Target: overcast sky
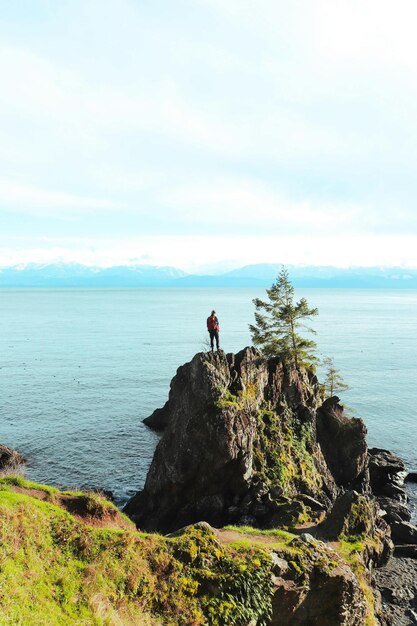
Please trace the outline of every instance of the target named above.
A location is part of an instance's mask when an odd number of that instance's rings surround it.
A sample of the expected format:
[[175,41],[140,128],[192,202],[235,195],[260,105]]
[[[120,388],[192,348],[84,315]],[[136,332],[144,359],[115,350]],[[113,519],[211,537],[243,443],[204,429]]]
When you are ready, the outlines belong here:
[[102,265],[135,262],[176,266],[190,270],[265,262],[336,265],[388,265],[417,266],[417,7],[416,1],[327,0],[0,0],[0,265],[61,260]]

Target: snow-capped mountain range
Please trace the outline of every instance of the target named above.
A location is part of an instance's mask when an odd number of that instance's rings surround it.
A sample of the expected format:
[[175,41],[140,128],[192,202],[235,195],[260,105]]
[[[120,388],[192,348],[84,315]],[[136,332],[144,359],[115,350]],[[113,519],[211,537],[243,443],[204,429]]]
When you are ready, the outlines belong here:
[[[56,263],[58,264],[29,264],[0,268],[0,287],[7,288],[23,287],[30,288],[51,287],[94,288],[161,287],[266,287],[271,285],[281,268],[281,264],[259,264],[249,265],[219,274],[189,274],[179,269],[167,266],[137,265],[116,266],[103,268],[74,264]],[[373,268],[361,267],[343,268],[312,266],[287,266],[291,280],[295,287],[307,287],[394,288],[417,288],[417,269],[393,268]]]

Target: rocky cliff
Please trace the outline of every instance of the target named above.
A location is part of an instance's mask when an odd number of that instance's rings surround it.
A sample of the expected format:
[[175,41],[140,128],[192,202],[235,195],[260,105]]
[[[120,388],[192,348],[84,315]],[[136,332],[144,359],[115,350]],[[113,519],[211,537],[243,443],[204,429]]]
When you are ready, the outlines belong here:
[[[237,354],[201,353],[179,368],[171,383],[168,402],[144,421],[151,427],[162,432],[143,490],[132,498],[124,509],[141,530],[166,533],[203,520],[218,528],[225,527],[244,532],[274,533],[286,530],[300,537],[290,544],[305,556],[291,566],[292,552],[278,551],[278,560],[285,562],[283,571],[273,574],[272,617],[268,624],[353,624],[395,624],[398,611],[413,611],[408,605],[393,604],[391,590],[379,583],[380,593],[375,589],[373,570],[386,564],[393,554],[392,532],[398,555],[410,557],[417,553],[417,529],[409,523],[410,517],[404,485],[405,469],[402,460],[385,450],[367,448],[365,423],[360,419],[346,415],[337,397],[327,398],[312,368],[296,368],[277,358],[266,359],[255,348],[246,348]],[[329,548],[338,552],[332,557]]]
[[366,429],[362,420],[346,417],[336,397],[325,400],[322,387],[311,369],[296,369],[277,359],[266,359],[255,348],[246,348],[236,355],[222,352],[197,354],[191,362],[180,367],[172,381],[168,402],[145,421],[150,427],[165,428],[157,448],[143,490],[128,503],[126,511],[142,529],[166,532],[203,519],[216,526],[232,523],[253,525],[262,528],[290,525],[307,518],[316,519],[331,507],[341,490],[354,489],[364,492],[368,487]]

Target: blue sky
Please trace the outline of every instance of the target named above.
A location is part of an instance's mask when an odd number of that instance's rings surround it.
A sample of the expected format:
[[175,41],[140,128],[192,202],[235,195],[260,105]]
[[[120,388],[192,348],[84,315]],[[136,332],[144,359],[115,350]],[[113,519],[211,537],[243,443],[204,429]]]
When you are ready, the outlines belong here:
[[260,262],[337,265],[396,265],[417,267],[417,78],[416,3],[406,0],[400,3],[367,1],[179,0],[6,0],[0,1],[0,265],[61,260],[103,265],[134,262],[175,265],[188,270],[222,268]]

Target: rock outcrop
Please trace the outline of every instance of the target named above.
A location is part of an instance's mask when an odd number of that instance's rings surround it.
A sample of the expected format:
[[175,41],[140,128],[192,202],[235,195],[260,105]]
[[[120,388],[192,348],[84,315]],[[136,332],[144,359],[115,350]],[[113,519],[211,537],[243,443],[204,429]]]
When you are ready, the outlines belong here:
[[387,522],[391,524],[398,522],[410,520],[411,515],[407,505],[408,499],[405,488],[404,482],[407,472],[404,464],[402,460],[391,452],[387,450],[376,448],[371,448],[368,453],[368,461],[371,489],[381,508],[385,511]]
[[383,513],[380,509],[376,500],[368,495],[361,495],[354,491],[345,491],[338,497],[324,520],[317,529],[317,534],[323,538],[332,541],[354,537],[361,537],[363,542],[362,558],[366,566],[372,565],[380,567],[386,564],[394,553],[394,547],[389,528],[383,517]]
[[[266,598],[269,593],[270,603],[269,620],[260,622],[245,620],[241,614],[237,624],[247,625],[259,623],[275,626],[301,626],[307,624],[311,626],[357,626],[364,624],[369,615],[369,609],[362,588],[366,583],[358,578],[334,548],[306,533],[296,536],[286,533],[285,537],[246,534],[244,530],[217,530],[212,528],[204,521],[181,529],[169,535],[168,539],[177,539],[190,533],[198,533],[217,542],[217,550],[223,546],[238,541],[262,547],[269,562],[268,570],[263,570],[272,585],[268,588],[265,584]],[[221,617],[217,616],[210,624],[223,624]],[[217,592],[211,584],[211,592]],[[205,567],[210,562],[205,558]],[[233,623],[230,618],[226,623]],[[273,539],[273,544],[267,541]]]
[[[124,509],[141,530],[168,533],[203,520],[218,528],[228,524],[266,529],[286,529],[301,536],[296,541],[316,542],[322,546],[337,546],[338,554],[333,559],[311,544],[308,549],[308,559],[290,567],[291,557],[280,552],[275,569],[272,624],[350,624],[357,626],[383,618],[378,597],[386,604],[386,593],[372,595],[373,568],[380,568],[389,562],[394,552],[391,527],[397,555],[410,556],[416,555],[417,529],[409,523],[410,513],[404,487],[405,469],[402,460],[384,449],[367,450],[365,424],[361,419],[347,416],[337,397],[326,398],[312,368],[294,367],[277,358],[266,359],[255,348],[246,348],[237,354],[201,353],[179,369],[172,381],[168,402],[145,421],[148,425],[163,432],[152,461],[143,490],[132,498]],[[302,544],[293,543],[302,553]]]
[[168,402],[146,422],[156,427],[164,426],[164,433],[157,447],[143,490],[128,503],[125,510],[143,530],[170,532],[180,527],[203,519],[216,526],[232,523],[249,524],[264,528],[294,524],[298,519],[318,517],[332,505],[341,489],[351,485],[363,490],[368,484],[366,470],[367,462],[366,429],[362,420],[345,416],[337,398],[332,398],[324,402],[322,387],[311,369],[293,367],[276,358],[267,360],[255,348],[246,348],[235,355],[222,352],[197,354],[191,362],[180,367],[172,381]]
[[347,564],[333,556],[332,566],[325,568],[313,568],[308,583],[301,586],[296,582],[282,578],[275,582],[276,588],[272,603],[272,615],[271,626],[282,626],[287,624],[293,626],[303,626],[307,624],[314,626],[357,626],[365,623],[367,611],[367,607],[362,591],[354,574]]
[[367,432],[363,419],[346,416],[338,397],[334,396],[325,400],[317,412],[317,438],[329,468],[338,485],[348,488],[358,488],[363,491],[369,483],[366,436]]
[[11,448],[4,445],[0,445],[0,471],[17,470],[15,469],[25,464],[26,460],[24,456],[15,450]]
[[[357,578],[350,568],[334,550],[307,534],[303,534],[289,543],[289,549],[300,551],[302,556],[292,562],[292,567],[287,561],[284,571],[277,571],[277,576],[273,578],[275,588],[272,603],[272,613],[271,626],[282,626],[287,624],[293,626],[302,626],[308,624],[316,626],[357,626],[365,623],[368,610],[363,593]],[[282,557],[278,568],[282,570]],[[281,553],[281,557],[286,555]]]
[[383,512],[385,521],[391,526],[392,539],[395,545],[395,555],[414,558],[417,554],[417,527],[411,523],[411,513],[408,503],[408,497],[404,483],[408,476],[404,463],[399,457],[387,450],[372,447],[369,451],[369,462],[370,486],[379,506]]

